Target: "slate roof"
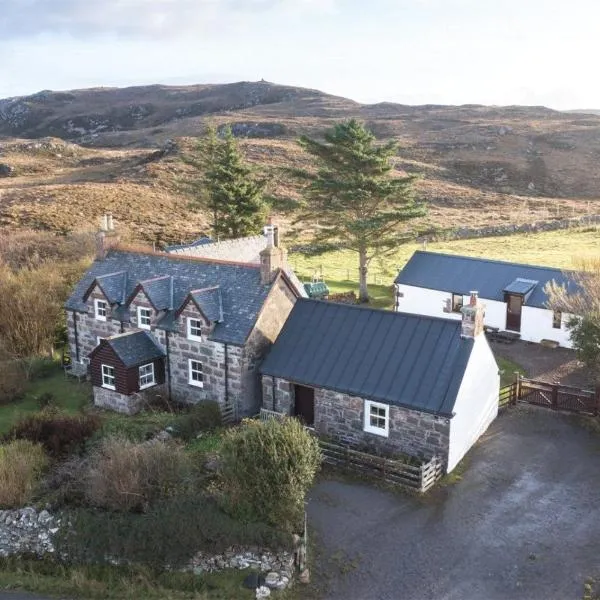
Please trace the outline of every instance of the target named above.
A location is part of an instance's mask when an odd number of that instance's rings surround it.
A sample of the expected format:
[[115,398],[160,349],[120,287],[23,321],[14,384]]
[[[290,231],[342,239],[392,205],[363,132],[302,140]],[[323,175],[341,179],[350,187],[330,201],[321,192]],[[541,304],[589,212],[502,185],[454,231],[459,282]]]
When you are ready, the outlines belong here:
[[164,248],[165,252],[172,252],[181,249],[208,244],[213,244],[213,239],[209,237],[202,237],[189,243],[185,244],[173,245],[169,245]]
[[541,308],[545,308],[548,297],[544,290],[545,284],[555,279],[557,283],[567,285],[568,290],[575,291],[577,286],[566,276],[564,271],[555,268],[514,263],[487,259],[420,251],[416,251],[396,278],[395,283],[459,294],[468,295],[471,290],[477,290],[481,299],[504,301],[504,290],[518,279],[531,280],[537,282],[529,296],[525,298],[525,305]]
[[167,275],[140,282],[141,287],[154,307],[158,310],[169,310],[173,309],[173,277]]
[[447,416],[452,415],[456,397],[475,341],[460,338],[461,322],[307,299],[298,299],[273,347],[260,368],[262,373],[313,387],[319,387],[417,410]]
[[164,352],[152,336],[145,331],[138,330],[109,337],[102,341],[104,344],[110,346],[123,363],[125,367],[131,367],[150,362],[158,358],[165,356]]
[[[257,266],[213,261],[204,261],[170,255],[110,250],[105,259],[95,261],[77,285],[65,305],[65,309],[85,312],[87,308],[83,299],[85,293],[99,277],[108,274],[126,271],[127,277],[122,277],[124,288],[123,297],[128,298],[138,283],[164,275],[172,276],[173,292],[173,310],[168,310],[158,324],[159,328],[172,329],[174,325],[174,311],[179,308],[190,291],[219,286],[220,290],[223,320],[215,326],[210,339],[221,342],[243,345],[253,326],[271,287],[262,285],[260,279],[260,270]],[[126,312],[120,305],[119,311]]]
[[103,275],[97,278],[97,283],[111,304],[124,302],[124,297],[123,295],[126,288],[127,273],[124,271],[120,271],[120,272]]
[[221,291],[219,286],[198,290],[194,290],[190,292],[190,296],[192,297],[203,313],[211,322],[219,322],[223,320],[223,313]]

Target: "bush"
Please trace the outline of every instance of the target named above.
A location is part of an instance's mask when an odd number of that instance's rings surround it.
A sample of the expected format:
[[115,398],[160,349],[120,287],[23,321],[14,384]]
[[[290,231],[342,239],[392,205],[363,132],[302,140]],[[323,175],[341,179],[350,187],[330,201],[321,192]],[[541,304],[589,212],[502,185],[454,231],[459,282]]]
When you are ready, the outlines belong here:
[[174,417],[172,413],[143,413],[136,415],[134,419],[128,415],[122,415],[115,413],[106,416],[101,429],[97,433],[96,437],[101,438],[118,437],[126,439],[132,442],[142,442],[152,438],[167,426],[173,423]]
[[191,481],[192,468],[190,459],[181,448],[171,444],[155,443],[136,444],[122,438],[106,438],[90,455],[90,466],[85,478],[85,498],[90,505],[116,511],[147,511],[153,502],[173,494],[185,488]]
[[48,474],[42,481],[40,485],[42,494],[53,504],[58,506],[71,505],[79,506],[84,504],[85,498],[85,477],[89,469],[89,462],[87,458],[78,456],[72,456],[65,460],[54,465]]
[[30,501],[40,476],[47,464],[47,459],[41,446],[32,443],[24,440],[19,440],[0,446],[0,507],[5,508],[19,507]]
[[202,401],[190,408],[189,412],[181,415],[175,420],[173,427],[177,436],[184,440],[188,441],[196,437],[200,432],[213,431],[222,425],[222,418],[220,408],[217,402],[213,401]]
[[36,398],[37,406],[42,410],[56,407],[56,398],[53,393],[49,392],[45,392]]
[[5,360],[0,360],[0,372],[2,375],[0,378],[0,406],[6,404],[19,400],[25,395],[26,383],[23,370],[21,366],[17,361]]
[[48,358],[38,358],[40,357],[26,360],[27,366],[27,376],[30,381],[48,378],[57,373],[59,369],[59,366],[57,362]]
[[265,422],[255,421],[246,421],[241,426],[226,432],[221,449],[220,491],[222,504],[227,511],[241,519],[263,521],[289,531],[297,530],[302,522],[305,496],[313,481],[322,460],[317,440],[307,432],[297,419],[287,419],[281,422],[273,419]]
[[101,419],[95,415],[80,415],[74,416],[59,413],[54,410],[46,410],[39,413],[27,416],[16,423],[5,437],[5,439],[23,439],[42,444],[45,450],[52,456],[56,458],[65,456],[71,453],[81,451],[87,441],[101,426]]
[[81,509],[72,512],[70,518],[71,526],[69,531],[61,530],[55,542],[58,554],[65,553],[74,563],[111,563],[111,557],[118,557],[126,563],[146,565],[156,569],[163,569],[168,565],[173,569],[184,566],[198,551],[221,552],[232,546],[258,546],[275,550],[289,546],[289,536],[265,524],[259,523],[241,523],[219,509],[215,502],[197,493],[190,493],[163,499],[146,514],[109,514]]

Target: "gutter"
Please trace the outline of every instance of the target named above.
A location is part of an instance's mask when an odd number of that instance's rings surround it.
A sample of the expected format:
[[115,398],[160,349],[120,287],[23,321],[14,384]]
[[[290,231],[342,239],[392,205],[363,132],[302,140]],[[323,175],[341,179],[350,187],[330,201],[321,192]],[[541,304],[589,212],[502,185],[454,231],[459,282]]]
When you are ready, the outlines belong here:
[[168,392],[168,398],[170,402],[172,399],[172,394],[171,371],[170,358],[169,331],[165,329],[165,334],[166,344],[165,342],[166,350],[166,364]]
[[228,386],[229,379],[228,356],[228,344],[224,342],[224,352],[225,374],[224,372],[225,378],[225,404],[228,405],[229,403],[229,384]]

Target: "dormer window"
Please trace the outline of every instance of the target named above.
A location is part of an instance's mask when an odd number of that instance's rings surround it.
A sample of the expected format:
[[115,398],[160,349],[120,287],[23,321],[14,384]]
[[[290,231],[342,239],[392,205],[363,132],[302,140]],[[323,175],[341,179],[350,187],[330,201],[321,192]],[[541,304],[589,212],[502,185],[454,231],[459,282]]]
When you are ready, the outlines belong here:
[[137,307],[137,312],[138,328],[144,329],[151,330],[151,309],[143,307]]
[[105,321],[107,320],[108,307],[108,303],[106,301],[99,299],[94,299],[94,308],[95,316],[96,320]]
[[187,339],[194,341],[202,341],[202,330],[201,332],[202,320],[193,318],[187,318]]

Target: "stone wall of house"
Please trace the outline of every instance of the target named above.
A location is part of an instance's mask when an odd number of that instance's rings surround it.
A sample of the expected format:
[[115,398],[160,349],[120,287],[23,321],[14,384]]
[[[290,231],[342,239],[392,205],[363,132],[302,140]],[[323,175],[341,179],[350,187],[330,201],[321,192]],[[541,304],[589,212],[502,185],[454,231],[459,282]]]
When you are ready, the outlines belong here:
[[96,286],[87,301],[87,313],[78,313],[68,312],[67,325],[69,346],[72,360],[75,362],[77,354],[75,344],[75,330],[73,322],[73,313],[76,317],[77,323],[79,354],[80,362],[84,359],[88,357],[89,353],[98,345],[98,337],[105,338],[117,334],[121,331],[121,323],[117,320],[112,320],[110,304],[107,311],[107,321],[102,321],[95,318],[94,307],[94,299],[107,300],[100,289]]
[[279,334],[297,299],[296,295],[283,277],[279,276],[266,300],[255,326],[249,336],[244,350],[242,366],[242,411],[244,415],[252,415],[257,414],[261,405],[261,393],[260,376],[258,372],[259,366]]
[[283,379],[277,378],[267,375],[262,375],[262,393],[263,399],[262,406],[266,409],[288,415],[293,415],[294,403],[294,388],[293,384]]
[[143,403],[140,395],[135,394],[130,396],[122,394],[114,390],[102,387],[94,386],[93,391],[94,404],[98,407],[130,415],[138,413],[141,409]]
[[389,411],[389,437],[384,437],[364,431],[364,398],[318,388],[315,392],[315,428],[317,432],[356,446],[362,446],[376,451],[393,452],[400,452],[417,457],[430,457],[436,454],[447,461],[449,447],[450,425],[448,419],[422,412],[391,405]]
[[[450,423],[448,419],[422,412],[391,405],[389,411],[389,436],[385,437],[364,431],[364,398],[353,396],[320,388],[315,388],[314,427],[317,432],[340,442],[377,452],[398,452],[417,457],[430,457],[436,454],[446,461],[449,451]],[[263,375],[262,380],[264,408],[292,416],[294,403],[293,397],[294,389],[293,383],[280,378],[275,378],[275,389],[272,376]]]

